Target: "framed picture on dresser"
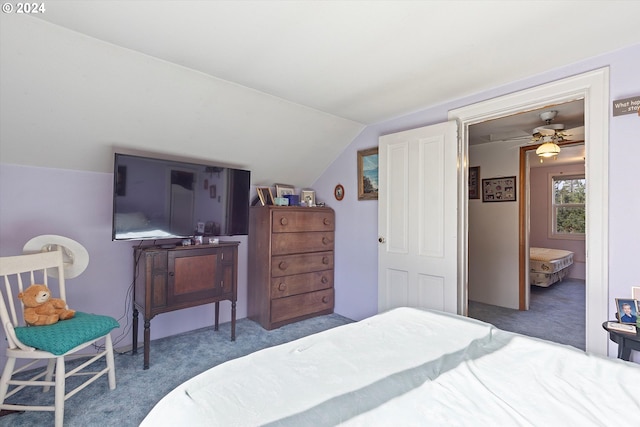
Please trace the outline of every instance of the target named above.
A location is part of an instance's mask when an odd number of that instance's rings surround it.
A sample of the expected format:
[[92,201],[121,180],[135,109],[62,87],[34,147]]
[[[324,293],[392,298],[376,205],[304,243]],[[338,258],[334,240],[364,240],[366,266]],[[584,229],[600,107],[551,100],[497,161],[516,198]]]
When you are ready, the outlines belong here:
[[291,195],[295,194],[295,189],[293,186],[285,184],[277,184],[276,182],[275,186],[276,190],[276,197],[279,198],[285,197],[287,195]]
[[260,202],[262,206],[273,205],[274,205],[274,201],[272,192],[270,187],[257,187],[257,192]]

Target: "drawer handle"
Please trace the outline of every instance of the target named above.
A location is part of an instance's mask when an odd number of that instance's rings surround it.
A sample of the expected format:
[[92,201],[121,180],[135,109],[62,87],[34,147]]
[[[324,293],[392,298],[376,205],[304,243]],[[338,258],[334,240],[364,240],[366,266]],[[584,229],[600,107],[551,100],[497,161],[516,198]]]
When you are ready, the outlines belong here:
[[323,237],[322,239],[322,243],[325,245],[329,244],[330,242],[330,241],[327,237]]
[[329,302],[329,298],[327,296],[323,296],[322,298],[322,302],[326,304],[327,303]]
[[289,267],[288,266],[287,262],[283,261],[279,263],[279,267],[281,270],[285,270]]
[[322,276],[321,281],[324,284],[328,283],[329,280],[328,279],[326,276]]
[[322,263],[326,265],[330,264],[329,263],[329,258],[325,256],[325,257],[322,258]]
[[285,291],[287,287],[285,283],[281,283],[278,285],[278,289],[281,291]]
[[323,222],[326,225],[330,225],[331,223],[331,219],[329,218],[325,218],[324,217]]
[[282,217],[280,220],[281,225],[286,226],[288,223],[288,219],[286,217]]

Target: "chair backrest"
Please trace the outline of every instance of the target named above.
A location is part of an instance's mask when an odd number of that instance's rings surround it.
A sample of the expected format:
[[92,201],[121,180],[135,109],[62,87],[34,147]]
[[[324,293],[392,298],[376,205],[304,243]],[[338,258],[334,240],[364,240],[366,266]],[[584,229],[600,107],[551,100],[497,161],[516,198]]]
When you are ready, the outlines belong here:
[[[59,297],[66,301],[66,297],[63,256],[61,250],[6,257],[0,257],[0,278],[5,286],[0,286],[1,291],[0,306],[0,316],[10,349],[18,347],[28,350],[32,349],[19,341],[15,335],[14,328],[20,326],[25,326],[22,302],[17,298],[18,294],[28,287],[33,284],[44,284],[48,286],[48,272],[56,271],[58,279],[58,289]],[[18,302],[18,310],[15,308]]]

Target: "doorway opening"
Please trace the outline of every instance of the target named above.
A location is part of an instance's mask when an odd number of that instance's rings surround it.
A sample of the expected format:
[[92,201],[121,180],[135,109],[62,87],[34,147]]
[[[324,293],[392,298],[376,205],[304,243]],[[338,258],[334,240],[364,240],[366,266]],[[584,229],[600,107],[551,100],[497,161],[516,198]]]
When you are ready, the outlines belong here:
[[[449,118],[458,120],[460,124],[459,171],[459,230],[458,234],[459,244],[459,289],[458,313],[468,315],[469,254],[468,189],[469,157],[469,129],[471,125],[515,114],[581,99],[585,101],[585,140],[587,180],[591,183],[588,190],[587,224],[589,231],[585,242],[589,259],[586,268],[586,281],[587,285],[585,323],[587,351],[603,355],[607,355],[607,336],[600,331],[602,320],[608,317],[608,200],[607,196],[608,180],[608,107],[609,99],[608,84],[609,78],[608,67],[550,83],[450,111]],[[517,251],[523,252],[526,246],[520,246]]]
[[[474,170],[482,194],[470,193],[468,213],[469,223],[469,316],[491,323],[500,328],[585,349],[585,274],[584,209],[572,208],[570,220],[578,219],[577,214],[582,214],[582,227],[571,234],[554,232],[552,212],[553,186],[550,177],[582,176],[584,183],[584,105],[582,99],[572,102],[516,114],[471,126],[469,134],[469,164]],[[562,119],[562,137],[560,153],[541,162],[535,152],[540,143],[532,141],[534,130],[540,123],[540,116],[552,108]],[[488,177],[511,176],[517,177],[517,203],[485,203],[484,184]],[[536,247],[535,253],[545,258],[551,255],[566,254],[567,259],[555,262],[528,261],[531,246]],[[579,317],[572,322],[565,322],[568,311]],[[584,186],[581,195],[576,188],[575,197],[584,197]]]

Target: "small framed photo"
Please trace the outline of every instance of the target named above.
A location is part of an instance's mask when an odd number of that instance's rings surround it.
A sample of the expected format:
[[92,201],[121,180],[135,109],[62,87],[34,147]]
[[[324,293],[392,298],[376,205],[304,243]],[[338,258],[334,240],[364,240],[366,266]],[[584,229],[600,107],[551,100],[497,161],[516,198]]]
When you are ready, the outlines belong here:
[[[640,300],[640,286],[636,287],[634,287],[636,286],[632,287],[632,298],[636,300]],[[639,302],[638,304],[640,304]]]
[[301,200],[306,206],[311,207],[316,206],[315,195],[315,191],[306,189],[301,191],[301,195],[300,196]]
[[358,200],[378,200],[378,147],[374,147],[366,150],[361,150],[357,152],[357,164],[358,186]]
[[293,186],[285,184],[275,184],[276,192],[276,197],[278,198],[282,198],[286,196],[287,195],[291,195],[295,194],[295,189]]
[[633,299],[626,299],[616,298],[616,302],[618,322],[626,324],[631,324],[635,325],[637,320],[638,312],[638,301]]
[[257,193],[262,206],[270,205],[274,205],[274,201],[272,193],[270,187],[258,187],[257,189]]
[[210,198],[215,199],[217,196],[217,190],[216,185],[212,185],[209,187],[210,197]]
[[482,179],[482,198],[483,202],[505,202],[516,201],[516,176],[511,176],[509,177]]
[[479,166],[475,167],[469,167],[468,186],[469,195],[468,196],[469,199],[480,199],[480,167]]

